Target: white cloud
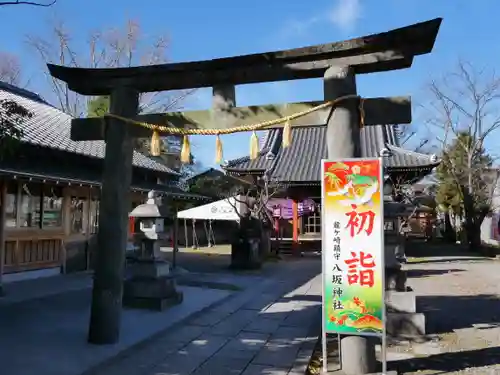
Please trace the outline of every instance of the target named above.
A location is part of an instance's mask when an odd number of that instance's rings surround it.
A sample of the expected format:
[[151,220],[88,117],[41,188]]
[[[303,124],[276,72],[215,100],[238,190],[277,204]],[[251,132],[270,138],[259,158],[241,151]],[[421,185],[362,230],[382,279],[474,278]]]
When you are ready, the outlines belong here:
[[308,17],[302,17],[299,19],[288,20],[278,35],[281,40],[286,39],[305,36],[313,28],[322,24],[330,24],[342,31],[347,33],[352,31],[361,17],[362,11],[361,0],[335,0],[332,7],[321,11]]
[[337,27],[342,30],[347,32],[351,31],[355,27],[357,22],[361,16],[362,8],[359,0],[337,0],[336,3],[329,13],[329,20]]
[[300,20],[290,20],[286,23],[281,32],[279,36],[283,39],[287,39],[287,38],[299,36],[304,36],[312,28],[321,21],[323,21],[322,17],[315,16],[307,18],[303,18]]

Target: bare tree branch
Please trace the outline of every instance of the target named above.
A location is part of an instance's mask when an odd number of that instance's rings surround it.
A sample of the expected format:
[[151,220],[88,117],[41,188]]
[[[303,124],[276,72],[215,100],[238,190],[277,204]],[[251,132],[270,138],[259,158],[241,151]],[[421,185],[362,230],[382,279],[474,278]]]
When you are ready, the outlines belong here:
[[[476,69],[468,63],[459,62],[457,71],[446,76],[442,80],[433,82],[430,90],[436,100],[432,103],[434,108],[434,119],[430,122],[435,126],[443,128],[450,134],[454,135],[465,130],[479,142],[472,148],[477,148],[489,134],[500,127],[500,113],[498,109],[500,98],[500,80],[493,71],[490,75],[485,71]],[[448,137],[444,141],[451,141]]]
[[[27,43],[40,59],[49,85],[61,110],[75,117],[80,117],[86,115],[89,100],[69,90],[64,82],[54,79],[48,72],[46,68],[46,62],[75,67],[106,68],[161,64],[168,62],[169,39],[163,35],[151,38],[143,34],[139,22],[130,19],[122,27],[90,31],[87,39],[84,43],[74,38],[72,33],[63,21],[57,20],[49,24],[49,36],[27,35]],[[140,112],[160,112],[169,110],[178,109],[182,101],[196,90],[186,90],[178,92],[145,93],[140,96]],[[83,43],[84,49],[80,48]]]
[[427,117],[426,124],[433,129],[432,144],[439,149],[442,156],[441,182],[439,192],[440,200],[453,209],[455,214],[465,219],[464,223],[470,246],[475,246],[480,243],[478,235],[480,225],[485,214],[491,207],[498,174],[495,168],[491,168],[493,161],[485,151],[485,143],[500,127],[500,78],[493,72],[476,68],[467,62],[459,61],[455,70],[438,80],[433,81],[429,86],[431,97],[425,109]]
[[408,176],[402,175],[397,175],[395,176],[390,176],[389,180],[393,189],[393,195],[402,203],[407,204],[413,207],[412,212],[400,221],[398,229],[398,233],[402,233],[405,227],[410,221],[412,219],[414,219],[417,213],[422,207],[420,200],[416,197],[414,189],[414,183],[416,182],[408,178]]
[[253,177],[253,181],[249,181],[233,176],[226,176],[229,182],[232,186],[228,189],[227,184],[223,186],[219,186],[219,191],[218,198],[227,201],[242,220],[247,214],[242,214],[241,210],[237,207],[243,205],[251,217],[259,220],[272,221],[272,217],[268,209],[267,204],[271,198],[283,191],[285,186],[275,181],[269,181],[265,178],[259,177]]
[[[432,82],[430,88],[432,99],[427,107],[428,117],[427,123],[437,131],[434,138],[439,144],[442,154],[449,147],[452,142],[458,142],[466,155],[469,168],[472,169],[474,158],[483,147],[486,139],[493,133],[500,128],[500,113],[498,109],[500,104],[500,80],[494,72],[489,74],[484,70],[475,69],[470,63],[459,61],[456,71],[445,76],[441,80]],[[464,132],[470,135],[474,141],[470,144],[466,144],[459,134]],[[472,193],[474,181],[472,180],[473,175],[471,169],[466,188]],[[456,168],[451,163],[449,168]]]
[[7,83],[18,86],[20,84],[21,74],[21,65],[19,59],[15,56],[4,52],[0,52],[0,80]]
[[0,6],[13,5],[28,5],[42,7],[49,7],[53,5],[57,2],[57,0],[53,0],[49,3],[42,3],[27,1],[22,1],[19,0],[15,1],[2,1],[0,2]]

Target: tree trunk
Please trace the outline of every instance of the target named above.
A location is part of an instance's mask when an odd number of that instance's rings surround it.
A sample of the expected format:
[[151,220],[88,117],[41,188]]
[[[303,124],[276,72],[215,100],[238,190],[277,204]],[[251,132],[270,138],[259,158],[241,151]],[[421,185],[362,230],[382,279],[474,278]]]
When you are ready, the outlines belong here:
[[450,218],[451,213],[450,212],[446,212],[444,216],[445,220],[444,225],[445,223],[444,233],[444,237],[447,242],[454,243],[456,242],[456,238],[457,234],[452,224],[451,217]]
[[[259,229],[258,220],[251,218],[241,218],[239,228],[232,242],[231,257],[231,268],[240,270],[253,269],[257,269],[261,267],[262,239],[262,233]],[[257,252],[253,247],[257,246]]]
[[476,214],[474,218],[474,223],[473,240],[474,249],[477,251],[482,251],[483,243],[482,245],[481,236],[481,226],[483,221],[487,215],[489,211],[489,209],[484,209],[482,210],[476,213]]
[[264,227],[262,231],[261,242],[261,258],[262,260],[266,260],[271,254],[271,230],[268,228]]
[[480,237],[480,225],[479,218],[475,209],[473,199],[469,191],[464,189],[464,202],[463,200],[465,219],[465,231],[467,239],[468,246],[470,251],[476,251],[480,250],[480,246],[481,242]]

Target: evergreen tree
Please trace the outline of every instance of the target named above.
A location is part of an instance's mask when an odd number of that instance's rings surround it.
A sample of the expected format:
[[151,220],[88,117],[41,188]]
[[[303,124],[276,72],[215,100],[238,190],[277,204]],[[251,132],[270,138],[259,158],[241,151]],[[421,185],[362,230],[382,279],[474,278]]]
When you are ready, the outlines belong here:
[[98,96],[88,101],[87,112],[87,117],[99,117],[103,116],[107,113],[109,112],[110,102],[110,97],[108,96]]
[[480,225],[490,208],[493,186],[496,179],[496,173],[492,169],[492,160],[483,147],[478,147],[476,139],[467,132],[460,132],[443,154],[441,163],[437,170],[436,176],[439,182],[436,197],[437,203],[445,210],[465,219],[465,228],[469,243],[477,245],[480,238]]
[[12,153],[14,149],[18,144],[24,133],[21,126],[23,122],[33,117],[33,113],[28,110],[14,101],[10,100],[0,100],[0,157]]

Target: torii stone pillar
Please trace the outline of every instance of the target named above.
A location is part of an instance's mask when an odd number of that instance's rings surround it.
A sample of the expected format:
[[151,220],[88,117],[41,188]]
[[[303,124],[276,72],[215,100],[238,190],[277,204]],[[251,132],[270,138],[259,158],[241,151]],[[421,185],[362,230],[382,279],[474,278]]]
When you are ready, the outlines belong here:
[[236,94],[235,85],[219,85],[213,87],[212,95],[212,99],[211,118],[212,127],[219,127],[222,123],[225,127],[229,127],[233,126],[234,119],[231,115],[231,111],[236,105]]
[[[343,101],[333,108],[327,124],[327,138],[328,158],[332,159],[361,157],[359,109],[357,99]],[[341,369],[347,375],[359,375],[372,373],[376,371],[375,342],[363,336],[341,336],[340,346],[341,360]],[[324,100],[332,100],[347,95],[357,95],[355,76],[352,68],[344,66],[332,66],[324,73]]]
[[[130,189],[132,174],[133,140],[130,134],[130,127],[124,126],[122,121],[111,118],[107,118],[104,137],[106,144],[106,149],[103,168],[99,222],[99,230],[97,236],[97,260],[93,285],[91,315],[88,336],[88,342],[95,344],[115,344],[119,339],[121,319],[126,243],[127,243],[128,216],[130,205]],[[122,86],[112,91],[110,98],[110,113],[129,118],[133,118],[137,115],[139,100],[139,92]]]
[[229,110],[236,106],[236,102],[235,85],[221,85],[213,87],[212,102],[212,108],[215,121],[218,120],[221,112]]
[[[329,159],[361,157],[360,132],[359,119],[358,100],[343,100],[333,108],[327,124],[327,139],[328,157]],[[333,100],[346,95],[356,95],[357,91],[355,77],[351,67],[344,67],[332,66],[325,72],[324,79],[324,100]]]

